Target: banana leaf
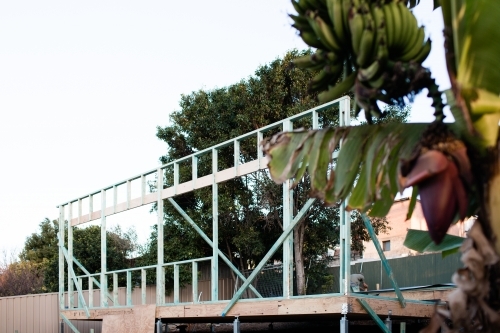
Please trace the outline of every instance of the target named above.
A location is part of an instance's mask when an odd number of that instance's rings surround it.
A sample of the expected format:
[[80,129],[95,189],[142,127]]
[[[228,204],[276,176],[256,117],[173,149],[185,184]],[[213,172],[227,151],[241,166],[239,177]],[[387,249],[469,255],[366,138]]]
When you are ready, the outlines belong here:
[[498,132],[498,123],[500,119],[500,62],[498,61],[500,53],[500,6],[498,0],[441,0],[445,27],[451,34],[448,41],[449,49],[453,54],[447,57],[448,67],[452,72],[452,77],[456,77],[455,87],[458,87],[458,91],[467,104],[468,109],[461,112],[469,112],[467,118],[471,120],[476,132],[481,134],[483,140],[480,144],[483,148],[494,146],[497,140]]
[[460,237],[447,234],[439,245],[436,245],[430,236],[428,231],[417,230],[413,229],[409,229],[407,234],[403,245],[408,248],[422,253],[425,252],[442,252],[442,256],[443,258],[458,251],[465,238]]
[[[295,178],[295,182],[299,181],[306,170],[311,176],[311,196],[318,198],[330,206],[348,198],[352,192],[348,205],[348,209],[358,209],[374,217],[382,217],[387,214],[397,193],[398,160],[409,158],[417,142],[428,125],[424,124],[411,124],[389,123],[388,124],[366,125],[351,127],[343,127],[306,131],[285,132],[279,133],[264,142],[263,147],[265,153],[269,159],[268,165],[271,177],[276,183],[282,183],[288,179]],[[333,160],[333,154],[334,149],[340,149],[337,159]]]

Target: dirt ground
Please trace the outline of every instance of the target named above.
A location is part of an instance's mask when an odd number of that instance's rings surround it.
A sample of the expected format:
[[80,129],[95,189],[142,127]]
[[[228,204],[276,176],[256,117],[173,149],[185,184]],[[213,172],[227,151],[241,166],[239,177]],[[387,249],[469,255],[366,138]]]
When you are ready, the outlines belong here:
[[[259,332],[306,333],[326,332],[333,333],[340,332],[340,322],[337,320],[333,322],[324,321],[308,322],[280,322],[272,323],[268,322],[262,323],[240,323],[240,333],[253,332]],[[349,323],[348,332],[353,333],[382,332],[373,321],[357,321]],[[185,332],[211,333],[211,324],[198,323],[196,324],[190,324],[185,328]],[[425,326],[426,322],[415,322],[406,322],[406,333],[416,333]],[[233,332],[233,323],[221,323],[219,324],[213,324],[214,332]],[[398,321],[393,321],[392,332],[400,332],[400,325]],[[177,325],[169,324],[168,332],[181,332]]]

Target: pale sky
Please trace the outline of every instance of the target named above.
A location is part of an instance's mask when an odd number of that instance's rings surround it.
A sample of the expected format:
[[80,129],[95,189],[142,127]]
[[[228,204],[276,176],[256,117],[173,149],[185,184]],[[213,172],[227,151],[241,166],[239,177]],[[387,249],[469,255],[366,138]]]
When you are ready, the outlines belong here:
[[[287,13],[294,12],[289,0],[212,1],[79,1],[0,1],[0,231],[0,250],[21,250],[27,236],[38,231],[38,224],[45,218],[56,219],[58,215],[57,205],[156,167],[160,156],[166,152],[166,145],[156,138],[156,126],[167,126],[169,113],[179,108],[180,95],[200,89],[210,89],[227,86],[252,75],[259,65],[264,65],[294,48],[302,49],[306,47],[290,25]],[[434,47],[430,57],[424,65],[430,66],[442,89],[449,86],[443,59],[441,12],[432,13],[430,7],[421,7],[418,11],[419,22],[429,26]],[[108,220],[108,224],[135,225],[141,241],[145,241],[157,216],[148,213],[146,207],[121,218],[119,213]],[[421,94],[413,107],[412,121],[432,120],[431,101]],[[430,6],[433,2],[428,1],[422,6]]]

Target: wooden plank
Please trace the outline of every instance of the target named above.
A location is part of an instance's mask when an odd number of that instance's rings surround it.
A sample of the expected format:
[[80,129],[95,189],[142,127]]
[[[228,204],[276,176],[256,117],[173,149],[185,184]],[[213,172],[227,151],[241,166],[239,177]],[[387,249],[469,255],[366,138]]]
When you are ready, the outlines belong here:
[[225,303],[209,304],[198,304],[186,305],[184,308],[186,318],[190,318],[211,317],[216,317],[220,316],[224,308]]
[[133,315],[133,308],[115,308],[117,309],[109,308],[105,309],[94,309],[90,310],[90,316],[88,319],[84,310],[77,311],[73,310],[68,310],[60,311],[70,320],[78,320],[78,319],[82,320],[89,319],[98,320],[102,320],[103,316],[110,315]]
[[[141,206],[156,201],[156,194],[152,193],[142,196],[134,198],[128,197],[131,193],[127,192],[127,200],[120,203],[113,202],[113,204],[104,208],[104,215],[108,216]],[[166,199],[179,194],[190,192],[194,190],[212,185],[212,174],[195,179],[195,181],[188,181],[178,185],[177,188],[171,187],[162,190],[162,199]],[[215,175],[216,182],[220,183],[236,177],[248,174],[256,171],[260,169],[259,164],[259,160],[254,160],[238,166],[238,170],[234,167],[219,171]],[[101,218],[101,210],[96,211],[91,211],[91,213],[70,219],[71,225],[74,226],[96,220]],[[261,159],[264,161],[263,165],[267,165],[266,158]]]
[[[263,301],[241,302],[236,303],[227,314],[228,317],[235,316],[273,316],[278,315],[279,300]],[[185,318],[215,317],[219,317],[227,304],[227,301],[222,303],[210,304],[194,304],[185,306]]]
[[105,315],[103,319],[102,328],[102,333],[126,332],[143,333],[149,333],[154,331],[156,310],[156,305],[142,305],[134,307],[134,312],[132,315],[126,314],[114,315]]
[[[429,318],[435,313],[435,304],[427,304],[407,302],[405,308],[402,308],[398,301],[399,300],[384,300],[372,298],[363,298],[378,316],[387,316],[390,309],[392,312],[391,316],[415,317],[422,318]],[[363,314],[367,314],[366,310],[362,307],[360,303],[356,301],[356,296],[349,296],[348,299],[349,309],[349,313]]]
[[217,172],[216,175],[216,182],[219,183],[235,178],[236,169],[233,167]]
[[341,312],[342,303],[347,303],[347,298],[344,296],[336,296],[338,297],[312,298],[291,299],[283,300],[279,301],[279,305],[278,312],[279,315],[288,315],[293,314],[297,315],[302,314],[322,314],[333,313],[340,314]]
[[197,178],[196,183],[194,188],[197,189],[205,187],[212,185],[212,175],[210,174],[211,175],[206,175],[202,177]]
[[274,316],[279,314],[279,300],[273,300],[271,301],[247,302],[239,302],[235,304],[227,314],[229,316],[255,316],[259,317],[264,316]]
[[178,305],[174,306],[157,306],[156,309],[156,318],[184,318],[185,316],[185,310],[183,305]]
[[[285,299],[242,300],[236,303],[227,314],[228,317],[238,316],[249,317],[285,316],[292,315],[340,315],[342,311],[342,304],[349,304],[349,313],[368,315],[364,308],[355,300],[360,296],[330,296],[326,297],[297,298]],[[156,307],[156,318],[209,318],[220,317],[228,301],[213,303],[185,304],[161,306]],[[407,302],[406,308],[401,308],[397,299],[391,300],[362,297],[376,314],[383,317],[387,315],[390,309],[393,316],[427,318],[431,317],[435,310],[435,305],[430,303],[423,303]],[[106,315],[120,315],[133,313],[133,308],[109,308],[107,309],[94,309],[90,311],[90,319],[101,319]],[[84,310],[65,310],[64,313],[68,319],[87,319]],[[430,290],[428,295],[434,293]]]

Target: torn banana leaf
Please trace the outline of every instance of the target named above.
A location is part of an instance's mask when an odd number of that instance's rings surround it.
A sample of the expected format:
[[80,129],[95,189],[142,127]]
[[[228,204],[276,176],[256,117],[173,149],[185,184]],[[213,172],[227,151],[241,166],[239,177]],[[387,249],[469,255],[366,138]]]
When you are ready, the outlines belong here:
[[413,229],[409,229],[407,234],[403,245],[406,247],[419,252],[442,252],[442,256],[443,258],[449,255],[457,252],[465,239],[461,237],[450,235],[447,234],[439,245],[436,245],[433,240],[432,240],[428,231],[417,230]]
[[[268,165],[272,179],[278,183],[294,178],[297,183],[306,170],[311,177],[311,195],[321,200],[327,205],[332,205],[351,196],[347,208],[368,212],[370,216],[384,216],[388,213],[398,189],[397,182],[399,160],[409,158],[422,133],[429,124],[390,124],[366,125],[351,127],[342,127],[308,131],[282,132],[263,142],[263,150],[270,160]],[[334,162],[333,155],[334,149],[339,149],[338,157]]]

